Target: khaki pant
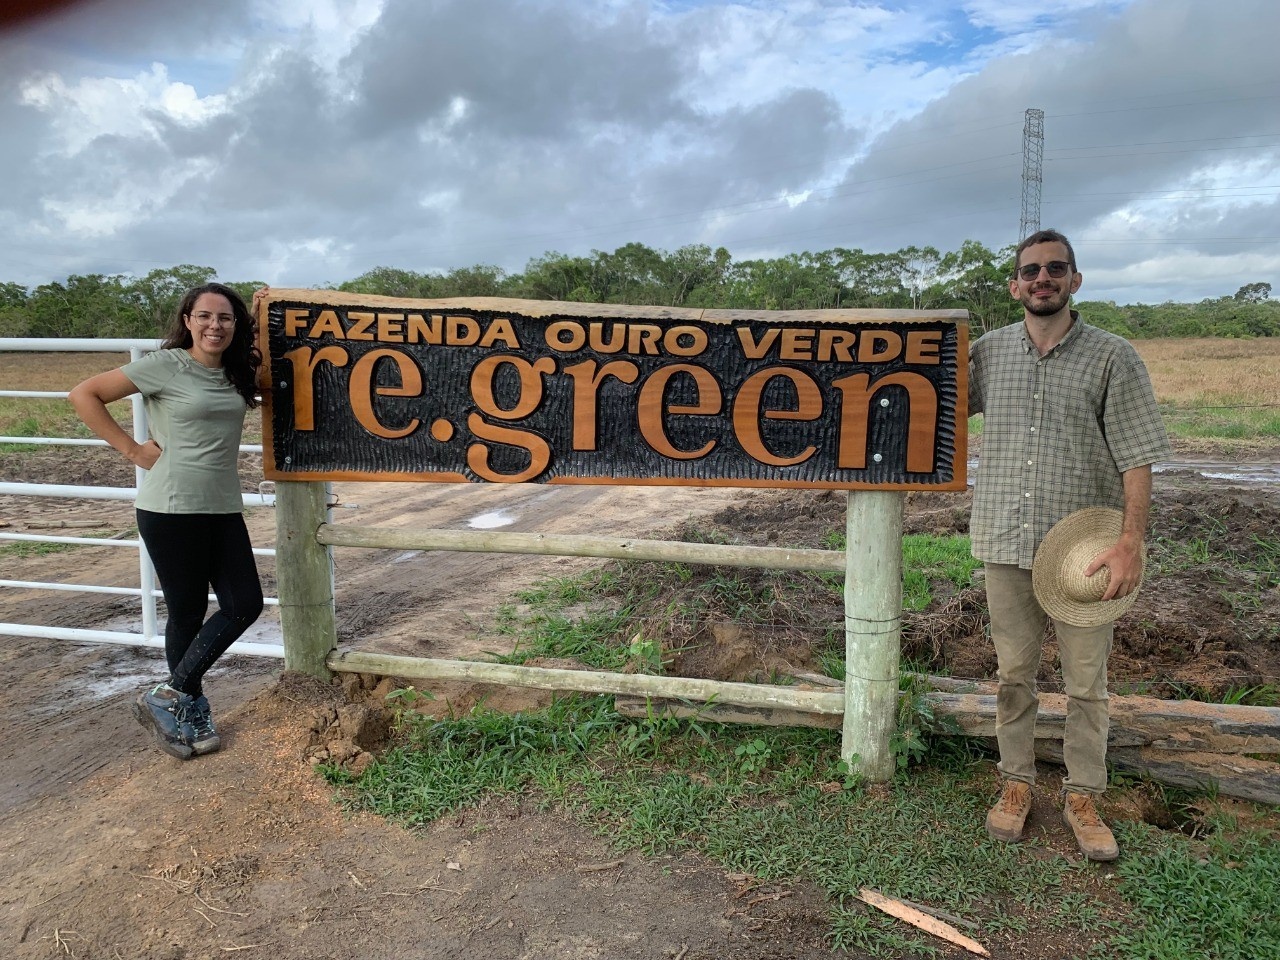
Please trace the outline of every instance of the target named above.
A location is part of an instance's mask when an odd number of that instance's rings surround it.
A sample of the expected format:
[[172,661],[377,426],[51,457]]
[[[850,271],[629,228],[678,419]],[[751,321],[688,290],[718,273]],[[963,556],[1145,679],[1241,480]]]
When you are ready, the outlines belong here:
[[[1038,704],[1036,682],[1048,618],[1033,594],[1031,572],[1012,565],[986,564],[986,589],[991,619],[991,634],[998,660],[999,680],[996,727],[1000,755],[999,770],[1007,779],[1029,783],[1035,782],[1034,728]],[[1107,788],[1105,760],[1108,731],[1107,661],[1113,637],[1113,624],[1087,628],[1074,627],[1055,620],[1062,676],[1068,700],[1064,744],[1064,758],[1068,774],[1063,787],[1069,792],[1100,794]]]

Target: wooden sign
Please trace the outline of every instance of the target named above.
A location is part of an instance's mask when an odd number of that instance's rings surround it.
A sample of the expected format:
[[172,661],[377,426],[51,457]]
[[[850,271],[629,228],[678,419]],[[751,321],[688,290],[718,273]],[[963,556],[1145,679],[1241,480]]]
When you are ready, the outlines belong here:
[[962,311],[719,311],[499,299],[413,300],[313,290],[272,290],[259,309],[263,366],[265,475],[268,479],[587,483],[964,490],[967,413],[967,314]]

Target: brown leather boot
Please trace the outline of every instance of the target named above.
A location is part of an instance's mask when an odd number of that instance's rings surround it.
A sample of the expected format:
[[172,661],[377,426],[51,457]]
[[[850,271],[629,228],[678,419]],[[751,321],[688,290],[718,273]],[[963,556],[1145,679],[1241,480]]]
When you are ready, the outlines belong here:
[[1005,781],[1001,797],[986,815],[986,829],[991,838],[1007,842],[1021,841],[1025,820],[1032,807],[1031,786],[1023,781]]
[[1102,820],[1096,810],[1094,796],[1082,793],[1066,793],[1063,818],[1073,832],[1079,848],[1086,858],[1095,861],[1112,861],[1118,858],[1118,847],[1112,832]]

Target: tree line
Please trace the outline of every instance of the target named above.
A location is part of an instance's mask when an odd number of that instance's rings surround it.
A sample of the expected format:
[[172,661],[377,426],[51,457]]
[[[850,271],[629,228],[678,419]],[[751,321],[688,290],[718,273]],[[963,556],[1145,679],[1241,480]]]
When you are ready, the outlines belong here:
[[[1007,282],[1013,268],[1013,246],[994,251],[975,241],[964,241],[959,250],[943,253],[932,247],[907,247],[893,252],[873,253],[840,247],[773,258],[735,261],[726,249],[694,244],[669,252],[634,243],[580,257],[551,251],[529,261],[522,273],[509,273],[496,266],[478,265],[434,272],[381,266],[330,288],[350,292],[414,298],[497,296],[517,298],[684,307],[782,310],[840,308],[968,309],[973,336],[1020,319],[1021,307],[1009,297]],[[29,289],[17,283],[0,283],[0,337],[157,337],[164,331],[184,290],[218,278],[213,267],[182,265],[153,271],[141,278],[124,275],[76,275]],[[1167,337],[1280,337],[1280,301],[1271,300],[1271,283],[1253,282],[1228,295],[1191,303],[1117,305],[1113,302],[1085,301],[1076,304],[1089,322],[1132,339]],[[225,282],[248,298],[260,281]]]

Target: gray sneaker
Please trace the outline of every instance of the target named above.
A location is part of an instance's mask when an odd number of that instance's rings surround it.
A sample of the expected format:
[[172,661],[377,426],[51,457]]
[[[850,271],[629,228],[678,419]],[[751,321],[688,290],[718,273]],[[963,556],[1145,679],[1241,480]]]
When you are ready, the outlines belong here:
[[159,748],[173,757],[183,760],[189,759],[193,754],[194,731],[191,720],[194,712],[194,705],[191,697],[163,683],[138,695],[132,706],[134,716],[143,727],[154,734]]
[[209,702],[205,696],[202,694],[193,700],[193,711],[191,719],[193,730],[192,749],[197,756],[214,752],[220,749],[221,743],[220,738],[215,728]]

